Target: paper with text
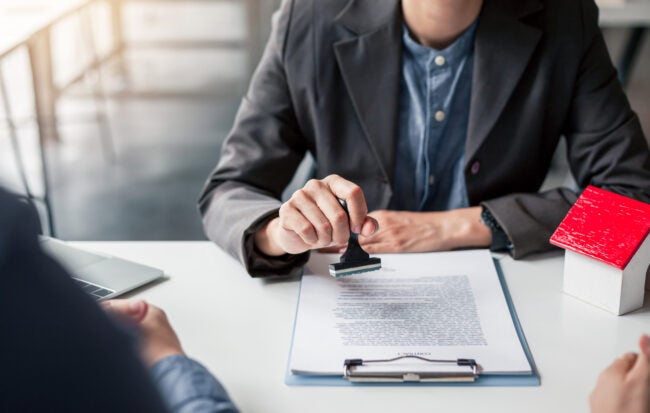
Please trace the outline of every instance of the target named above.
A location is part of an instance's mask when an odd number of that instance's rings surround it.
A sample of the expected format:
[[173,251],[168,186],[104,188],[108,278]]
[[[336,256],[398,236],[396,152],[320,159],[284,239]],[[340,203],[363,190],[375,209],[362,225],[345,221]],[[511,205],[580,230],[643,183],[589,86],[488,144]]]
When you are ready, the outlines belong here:
[[[515,329],[500,282],[489,251],[485,250],[439,253],[382,255],[382,270],[338,278],[328,276],[328,264],[338,261],[339,256],[330,254],[313,254],[306,268],[302,281],[294,334],[290,364],[291,373],[301,375],[341,375],[344,360],[349,358],[382,359],[411,354],[438,359],[474,358],[484,374],[531,374],[531,369]],[[405,366],[401,360],[399,368]]]

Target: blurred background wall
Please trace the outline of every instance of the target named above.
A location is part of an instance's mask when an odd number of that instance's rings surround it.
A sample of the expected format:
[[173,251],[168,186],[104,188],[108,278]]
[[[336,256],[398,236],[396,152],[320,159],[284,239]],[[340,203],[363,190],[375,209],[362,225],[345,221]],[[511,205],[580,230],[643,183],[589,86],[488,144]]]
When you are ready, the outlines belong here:
[[[270,30],[270,17],[279,0],[180,0],[86,1],[0,0],[0,72],[2,76],[0,108],[0,184],[22,194],[27,193],[20,167],[24,170],[28,188],[37,199],[48,189],[56,236],[69,240],[185,240],[204,239],[195,201],[207,175],[218,161],[221,144],[231,126],[240,101]],[[646,34],[639,39],[639,50],[627,84],[628,98],[641,119],[646,135],[650,130],[650,40]],[[49,129],[53,119],[34,110],[45,98],[34,93],[34,85],[43,85],[44,47],[31,37],[20,39],[22,29],[47,23],[54,95],[51,101],[56,113],[56,134]],[[620,60],[631,30],[620,27],[604,30],[614,62]],[[561,148],[546,185],[567,183],[565,162]],[[46,164],[48,188],[43,183],[42,160]],[[37,202],[46,225],[47,215],[43,202]],[[52,24],[47,18],[63,15]],[[51,3],[59,3],[56,11]],[[31,70],[34,61],[40,64]]]

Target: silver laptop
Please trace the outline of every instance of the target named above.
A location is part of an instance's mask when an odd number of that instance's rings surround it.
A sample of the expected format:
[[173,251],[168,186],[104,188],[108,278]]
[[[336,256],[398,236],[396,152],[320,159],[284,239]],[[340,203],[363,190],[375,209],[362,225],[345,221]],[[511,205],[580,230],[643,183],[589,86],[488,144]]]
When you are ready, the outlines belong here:
[[58,261],[70,272],[81,288],[97,300],[104,300],[116,297],[127,292],[163,277],[163,271],[158,269],[146,266],[122,259],[73,247],[62,241],[46,237],[41,237],[40,241],[43,249]]

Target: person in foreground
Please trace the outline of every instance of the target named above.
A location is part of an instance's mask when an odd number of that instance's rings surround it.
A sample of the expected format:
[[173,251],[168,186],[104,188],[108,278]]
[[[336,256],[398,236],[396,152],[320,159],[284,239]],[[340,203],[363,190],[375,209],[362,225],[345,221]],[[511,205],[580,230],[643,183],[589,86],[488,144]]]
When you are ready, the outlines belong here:
[[[159,309],[142,301],[115,300],[104,304],[107,311],[119,319],[119,325],[111,320],[90,297],[79,288],[62,267],[40,249],[37,235],[41,230],[33,207],[0,189],[0,412],[118,412],[122,413],[175,412],[202,412],[229,413],[238,411],[220,384],[203,366],[185,356],[178,340],[164,313]],[[125,326],[139,336],[140,352],[136,351],[136,342]]]
[[[271,37],[222,150],[221,160],[208,180],[198,203],[208,237],[242,262],[251,276],[298,275],[311,250],[344,245],[351,231],[361,234],[360,243],[369,253],[418,252],[480,247],[508,250],[515,259],[553,248],[548,240],[579,195],[575,190],[560,187],[539,193],[561,135],[565,137],[571,172],[580,189],[590,184],[650,203],[650,154],[639,123],[619,83],[598,25],[598,10],[593,0],[285,0],[275,17]],[[307,152],[315,158],[314,178],[283,203],[281,195]],[[336,199],[346,200],[350,211],[350,223]]]
[[591,413],[650,413],[650,337],[644,334],[639,341],[640,354],[632,353],[625,354],[615,361],[605,370],[600,374],[597,384],[590,398]]

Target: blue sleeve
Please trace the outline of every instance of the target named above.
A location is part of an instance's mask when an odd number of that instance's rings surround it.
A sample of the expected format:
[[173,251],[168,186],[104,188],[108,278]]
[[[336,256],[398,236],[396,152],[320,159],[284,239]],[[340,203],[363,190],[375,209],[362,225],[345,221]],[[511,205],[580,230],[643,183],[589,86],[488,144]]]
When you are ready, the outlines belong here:
[[164,358],[152,366],[150,370],[153,379],[172,412],[177,413],[238,413],[237,408],[230,399],[225,389],[207,369],[197,362],[183,355],[175,355]]

